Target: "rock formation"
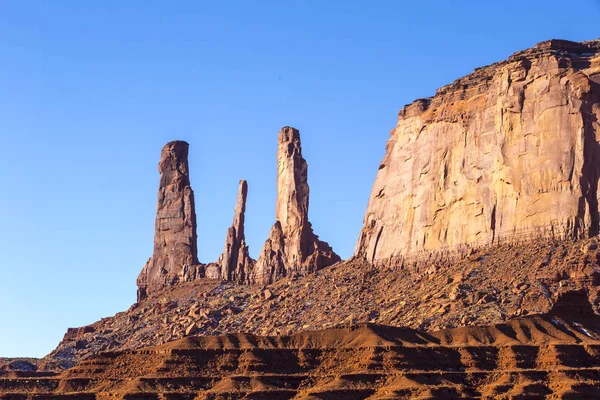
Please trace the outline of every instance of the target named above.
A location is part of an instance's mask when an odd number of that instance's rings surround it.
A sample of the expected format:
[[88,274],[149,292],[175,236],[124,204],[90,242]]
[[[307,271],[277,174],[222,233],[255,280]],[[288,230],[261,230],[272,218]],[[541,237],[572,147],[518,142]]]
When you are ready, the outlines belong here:
[[600,176],[600,41],[577,43],[553,39],[515,54],[507,60],[483,68],[438,90],[434,97],[415,101],[400,111],[397,125],[391,133],[373,188],[355,253],[371,262],[396,264],[428,258],[446,258],[469,251],[473,247],[545,237],[560,238],[582,238],[598,233],[600,220],[598,212],[598,180]]
[[191,336],[157,346],[140,349],[114,350],[92,354],[74,367],[61,373],[41,373],[34,364],[19,363],[17,372],[0,368],[0,399],[193,399],[364,399],[368,398],[403,399],[425,398],[432,399],[509,399],[591,399],[600,397],[600,377],[598,373],[600,344],[600,317],[591,312],[591,307],[584,294],[579,296],[579,307],[572,309],[569,304],[557,304],[561,315],[535,315],[513,319],[504,323],[430,331],[365,323],[322,330],[310,330],[287,335],[265,336],[237,332],[218,336]]
[[[45,359],[62,366],[70,366],[99,352],[122,362],[117,352],[170,343],[193,332],[202,335],[226,335],[229,344],[238,332],[272,336],[365,322],[422,330],[434,330],[473,325],[478,328],[458,330],[452,341],[452,357],[470,361],[498,353],[496,348],[482,357],[456,353],[456,341],[473,337],[477,348],[490,338],[480,327],[502,323],[512,324],[516,317],[551,311],[540,332],[537,324],[503,326],[498,332],[505,339],[519,337],[550,343],[537,334],[562,331],[561,317],[593,317],[584,292],[562,294],[566,291],[584,288],[597,314],[600,303],[600,247],[597,237],[572,241],[559,238],[586,236],[597,230],[595,213],[596,145],[594,133],[598,133],[597,51],[600,42],[577,44],[553,41],[516,55],[508,61],[484,68],[442,90],[433,99],[420,101],[402,111],[398,127],[391,136],[358,246],[359,257],[302,277],[289,276],[264,289],[254,286],[199,279],[192,285],[176,285],[159,296],[151,296],[127,310],[84,327],[69,329],[60,345]],[[286,128],[280,132],[277,219],[248,281],[262,283],[276,280],[292,271],[306,271],[319,267],[319,256],[332,263],[336,255],[314,236],[306,217],[309,203],[305,161],[301,157],[297,130]],[[436,255],[492,242],[496,245],[469,250],[469,256],[448,264],[431,263],[425,268],[373,268],[372,263],[423,254]],[[143,273],[143,297],[149,282],[158,282],[150,290],[167,285],[167,275],[148,274],[168,251],[159,246]],[[573,357],[545,348],[533,355],[558,354],[574,366],[586,366],[589,354],[564,347]],[[490,366],[514,373],[514,360],[524,353],[510,354],[502,342],[501,358]],[[571,325],[581,340],[597,339],[598,326]],[[240,243],[242,205],[236,215],[228,244]],[[174,281],[195,279],[194,268],[183,268],[172,265]],[[571,225],[565,224],[561,212],[570,216],[574,197],[580,206]],[[165,206],[165,187],[172,187],[173,176],[161,183],[160,212]],[[430,240],[435,231],[446,230],[438,247]],[[538,214],[524,214],[523,204],[539,208]],[[184,190],[171,190],[170,197],[185,199]],[[522,106],[506,108],[513,94]],[[470,224],[481,227],[484,233],[472,234]],[[454,364],[453,372],[475,366]],[[222,263],[211,263],[220,278]],[[480,242],[467,239],[484,235],[489,240]],[[472,201],[481,202],[479,214],[474,211]],[[158,239],[172,232],[156,229]],[[551,92],[560,99],[550,108]],[[556,180],[566,170],[568,183]],[[163,356],[178,355],[164,349],[159,351]],[[14,390],[9,380],[0,389]],[[396,244],[400,250],[410,249],[413,253],[394,252]],[[207,364],[211,380],[216,369]],[[526,381],[525,388],[541,387]],[[73,379],[60,387],[72,388]],[[508,387],[504,381],[495,386],[499,389]],[[239,387],[226,382],[220,388]],[[540,366],[558,364],[541,360]],[[431,174],[439,170],[439,183]],[[548,185],[547,179],[555,179],[556,185]],[[441,157],[438,146],[448,151]],[[314,248],[330,250],[309,253]],[[162,365],[162,361],[142,365]],[[567,160],[563,166],[559,153]],[[517,226],[533,230],[518,231]],[[540,240],[521,240],[539,236]]]
[[160,179],[153,255],[144,267],[138,278],[138,301],[157,291],[180,282],[189,281],[204,277],[215,280],[223,280],[247,284],[260,283],[270,283],[287,274],[313,272],[341,260],[328,244],[319,240],[308,220],[309,190],[307,179],[307,162],[302,158],[299,131],[286,126],[279,132],[276,222],[257,262],[251,258],[245,241],[244,224],[248,185],[244,179],[240,182],[233,223],[228,230],[223,253],[217,262],[201,265],[197,260],[196,227],[193,193],[190,186],[188,171],[188,144],[180,141],[170,142],[163,148],[159,165]]
[[311,224],[308,220],[309,196],[309,188],[307,180],[308,166],[302,155],[299,131],[291,127],[283,127],[279,133],[277,159],[278,163],[277,186],[276,222],[272,229],[258,260],[254,272],[254,281],[258,283],[271,283],[279,277],[293,272],[302,273],[313,272],[341,260],[326,242],[321,242],[313,232]]
[[[425,272],[418,268],[391,269],[377,268],[359,258],[341,262],[334,267],[300,277],[288,276],[264,289],[251,285],[239,285],[232,282],[197,280],[191,285],[177,285],[159,296],[153,296],[127,310],[84,327],[68,330],[59,346],[46,358],[64,365],[71,365],[95,352],[132,349],[162,344],[184,337],[186,329],[194,322],[201,335],[234,334],[240,332],[271,336],[333,327],[343,323],[369,322],[418,329],[434,330],[471,325],[477,326],[502,323],[519,316],[549,312],[554,315],[569,315],[590,313],[583,298],[563,297],[561,293],[584,288],[596,313],[600,310],[600,245],[595,237],[578,241],[545,239],[518,244],[503,244],[477,250],[469,256],[438,269],[438,264],[429,265]],[[566,311],[553,306],[555,299],[571,305]]]
[[286,275],[286,269],[285,240],[280,221],[277,221],[272,227],[269,236],[262,249],[255,268],[254,282],[261,283],[266,283],[273,282]]
[[148,295],[167,286],[175,284],[181,281],[194,279],[200,268],[197,256],[196,218],[193,192],[190,186],[188,160],[188,143],[181,141],[173,141],[163,147],[158,167],[160,178],[155,226],[154,247],[153,255],[145,265],[137,279],[138,291],[138,301],[143,299]]
[[239,186],[234,218],[232,226],[228,229],[223,253],[220,258],[218,264],[219,269],[218,274],[221,279],[241,283],[247,282],[255,261],[249,255],[249,249],[245,242],[244,225],[245,217],[246,201],[248,186],[246,180],[241,180]]

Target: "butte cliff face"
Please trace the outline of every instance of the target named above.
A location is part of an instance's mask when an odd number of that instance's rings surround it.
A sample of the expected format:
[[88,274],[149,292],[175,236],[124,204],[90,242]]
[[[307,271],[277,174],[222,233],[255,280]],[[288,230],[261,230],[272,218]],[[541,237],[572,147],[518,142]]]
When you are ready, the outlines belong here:
[[190,280],[191,275],[196,275],[196,270],[200,267],[197,256],[196,218],[193,192],[190,185],[188,161],[188,154],[189,144],[183,141],[173,141],[163,147],[158,167],[160,178],[155,226],[154,251],[152,256],[142,270],[137,279],[138,291],[138,302],[150,294],[163,288],[185,280]]
[[340,261],[340,257],[335,253],[327,243],[319,240],[318,236],[314,234],[311,224],[308,219],[309,198],[308,173],[308,166],[302,155],[302,150],[299,131],[291,127],[283,127],[279,133],[277,159],[278,164],[277,181],[276,221],[256,263],[253,280],[258,283],[270,283],[289,273],[305,273],[312,272]]
[[466,252],[471,247],[544,237],[565,238],[580,238],[599,233],[598,186],[600,171],[600,41],[577,43],[553,40],[515,54],[506,61],[478,69],[472,74],[438,90],[434,97],[415,101],[400,111],[396,128],[392,131],[373,188],[355,253],[374,263],[390,262],[397,263],[429,257],[447,257]]

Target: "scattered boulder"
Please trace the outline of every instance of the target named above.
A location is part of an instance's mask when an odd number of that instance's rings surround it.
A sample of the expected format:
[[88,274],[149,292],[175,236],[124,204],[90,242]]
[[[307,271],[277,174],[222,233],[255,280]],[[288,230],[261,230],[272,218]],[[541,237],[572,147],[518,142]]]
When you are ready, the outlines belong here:
[[198,326],[195,324],[197,323],[191,323],[185,330],[185,336],[190,336],[196,334],[198,331]]
[[81,327],[73,328],[68,328],[63,338],[63,342],[74,341],[78,340],[83,338],[86,334],[95,332],[95,328],[93,324]]
[[222,279],[221,274],[221,266],[219,262],[214,263],[214,262],[206,265],[205,270],[205,278],[208,279],[214,280],[218,280]]
[[31,372],[36,371],[38,370],[38,366],[28,361],[22,360],[17,360],[10,362],[7,366],[7,370],[12,371],[22,371]]

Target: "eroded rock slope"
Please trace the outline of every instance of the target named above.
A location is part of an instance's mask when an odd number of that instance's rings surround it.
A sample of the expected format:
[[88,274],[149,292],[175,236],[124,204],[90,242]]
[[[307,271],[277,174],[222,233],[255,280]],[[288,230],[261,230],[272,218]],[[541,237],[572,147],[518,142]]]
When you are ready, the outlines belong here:
[[[326,329],[363,322],[426,330],[507,323],[530,314],[548,312],[561,292],[583,288],[597,311],[600,278],[600,253],[597,234],[597,159],[595,135],[598,131],[598,41],[581,44],[554,40],[518,53],[506,61],[480,69],[438,92],[435,97],[415,102],[401,111],[398,125],[391,135],[368,208],[355,257],[343,263],[314,233],[308,219],[307,166],[302,156],[298,130],[287,127],[280,132],[278,154],[278,192],[276,221],[254,267],[240,266],[238,245],[242,248],[245,193],[242,183],[235,215],[221,262],[206,267],[217,272],[214,280],[202,278],[199,273],[190,283],[185,276],[146,294],[127,311],[69,332],[48,359],[71,365],[102,351],[135,350],[193,336],[247,333],[255,335],[291,335],[301,330]],[[587,356],[581,353],[579,368],[587,367]],[[173,271],[186,271],[179,261]],[[544,384],[552,394],[559,389]],[[237,253],[238,262],[230,262]]]
[[143,350],[100,353],[91,357],[60,375],[49,377],[0,378],[0,399],[84,398],[89,399],[159,399],[231,399],[235,398],[290,399],[358,399],[481,398],[511,399],[518,398],[555,398],[570,399],[597,398],[600,394],[600,317],[594,314],[584,293],[569,292],[547,315],[535,315],[492,326],[468,327],[427,332],[369,324],[316,331],[308,331],[273,338],[240,333],[213,337],[192,337]]
[[376,268],[360,259],[342,262],[309,275],[285,277],[266,287],[217,281],[199,281],[183,283],[156,293],[127,310],[83,328],[70,330],[48,358],[64,365],[70,365],[99,351],[133,349],[165,343],[191,335],[214,335],[243,332],[261,335],[285,335],[304,330],[328,329],[338,325],[365,322],[427,330],[465,326],[498,324],[523,315],[549,312],[557,295],[567,290],[586,289],[595,310],[599,310],[598,285],[600,281],[600,251],[597,238],[574,242],[554,240],[518,245],[508,244],[480,250],[460,261],[444,266],[430,265],[417,268]]

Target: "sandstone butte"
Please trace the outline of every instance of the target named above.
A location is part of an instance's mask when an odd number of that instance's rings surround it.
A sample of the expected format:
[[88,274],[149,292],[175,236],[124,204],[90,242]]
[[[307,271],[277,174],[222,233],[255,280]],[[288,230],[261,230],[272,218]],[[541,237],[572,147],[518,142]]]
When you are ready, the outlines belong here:
[[355,254],[374,264],[399,265],[456,258],[478,247],[541,238],[579,239],[598,234],[600,221],[598,206],[598,181],[600,177],[600,41],[577,43],[561,40],[550,40],[513,55],[508,60],[477,69],[471,74],[439,89],[434,97],[417,100],[399,112],[397,125],[391,132],[371,194]]

